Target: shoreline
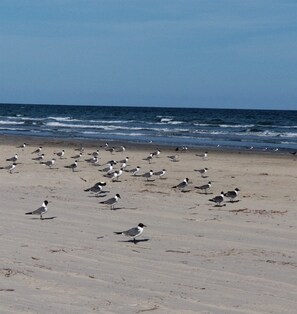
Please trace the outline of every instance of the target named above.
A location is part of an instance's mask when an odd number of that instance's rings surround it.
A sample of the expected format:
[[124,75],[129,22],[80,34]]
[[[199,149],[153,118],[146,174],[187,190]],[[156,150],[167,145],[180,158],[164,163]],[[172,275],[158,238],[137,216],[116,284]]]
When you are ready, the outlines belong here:
[[[181,148],[181,146],[174,145],[170,144],[146,143],[130,141],[112,140],[107,141],[103,139],[94,139],[64,138],[45,137],[35,136],[13,135],[6,135],[0,134],[0,141],[4,144],[9,144],[13,145],[15,143],[19,145],[30,142],[36,145],[41,142],[52,146],[56,145],[60,145],[64,143],[71,146],[80,145],[87,147],[99,148],[103,148],[105,143],[109,143],[113,146],[118,147],[122,145],[126,146],[133,150],[144,149],[149,151],[153,149],[163,149],[174,152],[177,147]],[[243,154],[265,156],[289,156],[290,150],[273,151],[269,150],[265,151],[257,149],[252,149],[252,150],[245,148],[240,149],[240,148],[219,147],[199,146],[186,146],[191,150],[189,151],[196,153],[200,153],[206,151],[218,153]]]

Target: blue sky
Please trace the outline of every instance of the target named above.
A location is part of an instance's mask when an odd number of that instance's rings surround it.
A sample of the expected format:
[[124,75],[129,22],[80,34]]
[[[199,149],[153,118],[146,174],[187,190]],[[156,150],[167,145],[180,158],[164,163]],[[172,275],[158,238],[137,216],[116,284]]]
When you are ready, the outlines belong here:
[[297,109],[297,1],[292,0],[103,0],[0,0],[0,103],[37,103],[151,106],[237,108],[289,109]]

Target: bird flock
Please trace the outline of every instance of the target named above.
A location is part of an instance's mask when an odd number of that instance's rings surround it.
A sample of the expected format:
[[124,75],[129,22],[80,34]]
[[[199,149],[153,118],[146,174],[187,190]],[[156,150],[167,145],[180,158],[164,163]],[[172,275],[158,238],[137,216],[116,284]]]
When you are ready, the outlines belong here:
[[[30,150],[31,158],[32,161],[50,169],[58,169],[62,166],[74,173],[80,173],[80,164],[84,163],[97,168],[94,168],[104,179],[94,183],[89,187],[84,189],[84,192],[91,193],[97,197],[106,197],[110,191],[107,187],[113,188],[114,182],[121,182],[121,177],[130,176],[139,178],[145,182],[159,180],[166,180],[168,175],[166,168],[162,168],[156,171],[152,170],[152,164],[157,165],[160,157],[168,163],[182,163],[184,154],[190,152],[186,146],[176,148],[173,155],[163,157],[160,149],[157,149],[145,156],[136,164],[132,164],[130,156],[127,156],[126,146],[114,147],[110,147],[107,142],[103,147],[92,152],[86,152],[85,148],[81,146],[75,149],[74,153],[64,149],[54,152],[52,156],[47,157],[42,146]],[[208,179],[204,184],[195,186],[187,176],[186,178],[175,178],[181,181],[170,189],[183,193],[195,190],[204,195],[212,194],[213,182]],[[226,206],[226,198],[231,202],[236,202],[238,198],[240,189],[236,187],[234,190],[223,192],[207,200],[213,203],[217,207]],[[114,234],[122,234],[131,238],[134,243],[137,243],[136,238],[142,234],[146,225],[140,223],[135,227],[122,231],[118,231]],[[17,165],[21,163],[19,156],[21,153],[16,153],[5,160],[11,164],[0,168],[6,170],[11,174],[16,173]],[[100,201],[99,205],[106,206],[111,210],[115,210],[117,205],[121,200],[121,196],[118,192],[111,197]],[[27,215],[38,215],[42,221],[46,212],[47,214],[49,201],[43,200],[42,205],[36,209],[25,213]],[[195,181],[198,174],[204,181],[212,170],[205,166],[198,169],[193,169],[193,176]],[[198,164],[200,162],[206,165],[209,158],[207,151],[202,154],[196,154]],[[28,148],[28,144],[24,143],[16,148],[21,149],[22,153]],[[113,158],[106,162],[102,162],[103,157],[111,156]],[[61,166],[62,160],[69,160],[73,160],[65,165],[65,161]],[[177,173],[171,170],[171,177]],[[150,167],[150,170],[144,170]],[[118,156],[122,157],[117,160]]]

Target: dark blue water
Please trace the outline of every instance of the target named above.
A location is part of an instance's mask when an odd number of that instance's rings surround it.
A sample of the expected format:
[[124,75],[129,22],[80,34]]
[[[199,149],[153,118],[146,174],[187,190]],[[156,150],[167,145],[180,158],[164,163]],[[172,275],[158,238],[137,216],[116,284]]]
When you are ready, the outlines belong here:
[[215,109],[163,108],[121,107],[45,105],[34,105],[0,104],[0,134],[7,134],[46,137],[115,140],[121,140],[145,143],[149,141],[162,144],[213,147],[218,146],[228,148],[247,148],[251,146],[257,149],[267,148],[271,150],[277,148],[281,150],[297,150],[297,111]]

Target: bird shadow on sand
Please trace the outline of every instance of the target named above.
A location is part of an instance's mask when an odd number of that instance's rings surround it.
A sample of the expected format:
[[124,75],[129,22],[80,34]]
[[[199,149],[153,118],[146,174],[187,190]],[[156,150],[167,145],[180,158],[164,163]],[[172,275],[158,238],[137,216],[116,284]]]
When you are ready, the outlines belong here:
[[105,207],[107,208],[102,208],[102,210],[117,211],[117,210],[126,209],[123,207],[113,207],[115,208]]
[[226,206],[226,204],[222,204],[224,205],[213,205],[213,207],[211,208],[208,209],[210,210],[214,210],[216,208],[221,208]]
[[[105,197],[108,195],[106,194],[102,194],[104,195],[97,194],[99,195],[90,195],[87,197],[94,198],[98,198]],[[108,192],[103,192],[106,193]]]
[[227,201],[227,202],[232,204],[233,203],[237,203],[241,200],[235,200],[233,201]]
[[57,218],[57,216],[55,216],[51,217],[41,218],[42,219],[35,217],[30,219],[35,220],[51,220]]
[[136,240],[138,239],[132,240],[134,239],[128,240],[120,240],[119,242],[129,243],[133,243],[136,244],[140,242],[146,242],[150,240],[151,239],[145,238],[147,239],[140,239]]
[[197,192],[198,194],[205,195],[210,195],[215,193],[209,192],[210,193]]

